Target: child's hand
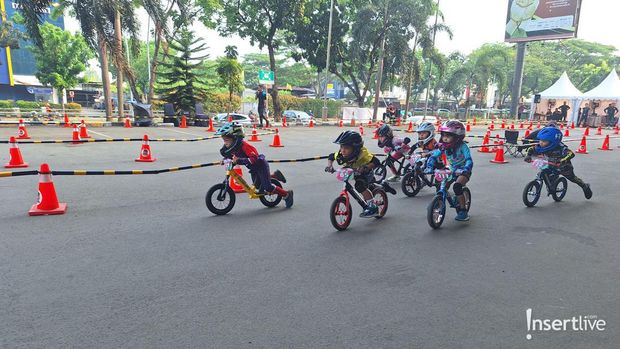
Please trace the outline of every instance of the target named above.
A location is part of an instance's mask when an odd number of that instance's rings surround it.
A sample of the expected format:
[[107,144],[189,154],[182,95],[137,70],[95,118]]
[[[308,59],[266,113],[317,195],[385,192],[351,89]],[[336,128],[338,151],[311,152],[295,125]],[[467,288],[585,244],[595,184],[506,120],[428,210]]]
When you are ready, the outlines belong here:
[[335,168],[334,170],[333,166],[330,165],[330,166],[325,167],[324,171],[329,173],[333,173],[335,172]]
[[232,158],[233,164],[237,164],[238,157],[235,155],[233,155]]

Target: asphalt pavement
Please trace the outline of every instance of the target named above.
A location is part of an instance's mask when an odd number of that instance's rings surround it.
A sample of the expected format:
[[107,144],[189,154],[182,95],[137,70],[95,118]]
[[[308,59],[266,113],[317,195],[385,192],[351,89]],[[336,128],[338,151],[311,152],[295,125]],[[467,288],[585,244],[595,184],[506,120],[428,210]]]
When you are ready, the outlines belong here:
[[[348,231],[336,232],[329,222],[329,207],[342,188],[335,176],[322,172],[326,161],[274,164],[288,178],[287,188],[295,189],[295,207],[268,209],[241,193],[230,215],[213,216],[204,205],[207,188],[223,180],[225,170],[220,166],[156,175],[110,176],[54,176],[58,199],[69,204],[66,215],[29,218],[27,211],[37,198],[38,176],[0,178],[0,348],[617,348],[620,341],[620,244],[618,207],[620,139],[612,138],[613,152],[598,151],[603,137],[591,136],[588,145],[591,153],[574,158],[575,173],[591,184],[595,197],[586,201],[580,188],[570,182],[567,196],[560,204],[544,196],[535,208],[525,208],[521,199],[523,188],[537,173],[531,166],[507,155],[508,164],[498,165],[488,162],[494,156],[473,151],[474,171],[469,186],[472,193],[471,222],[454,222],[455,212],[450,211],[441,229],[433,231],[426,222],[426,208],[434,193],[426,187],[414,198],[390,194],[388,214],[381,220],[357,218],[361,210],[354,205],[354,219]],[[219,160],[220,139],[197,142],[151,142],[155,163],[134,163],[139,154],[140,142],[69,144],[21,144],[21,152],[33,170],[46,161],[53,170],[159,169]],[[268,148],[272,135],[255,144],[268,159],[286,159],[325,155],[338,149],[332,142],[342,129],[330,127],[280,129],[284,148]],[[531,308],[534,319],[565,319],[583,315],[606,322],[604,331],[527,331],[526,310]],[[107,128],[92,129],[95,138],[139,137],[146,132],[152,138],[191,138],[209,135],[203,128]],[[68,128],[30,126],[29,133],[36,139],[71,139]],[[367,128],[365,141],[371,151],[380,151]],[[13,128],[0,128],[0,140],[17,133]],[[8,161],[8,145],[0,145],[2,163]],[[472,134],[481,135],[485,131],[479,126]],[[473,138],[470,145],[480,145],[481,139]],[[579,143],[567,143],[574,150]]]

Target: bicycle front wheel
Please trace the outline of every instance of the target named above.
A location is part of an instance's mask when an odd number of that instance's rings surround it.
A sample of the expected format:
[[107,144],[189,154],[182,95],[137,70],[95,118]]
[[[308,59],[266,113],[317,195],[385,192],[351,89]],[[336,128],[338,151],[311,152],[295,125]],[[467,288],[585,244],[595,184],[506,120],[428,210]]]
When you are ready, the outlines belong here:
[[430,226],[434,229],[438,229],[442,224],[445,218],[446,208],[445,203],[441,195],[436,195],[431,202],[428,207],[427,212],[427,219]]
[[330,211],[330,221],[334,228],[340,231],[347,229],[351,222],[352,218],[352,211],[350,203],[348,205],[344,196],[340,196],[334,200],[331,206]]

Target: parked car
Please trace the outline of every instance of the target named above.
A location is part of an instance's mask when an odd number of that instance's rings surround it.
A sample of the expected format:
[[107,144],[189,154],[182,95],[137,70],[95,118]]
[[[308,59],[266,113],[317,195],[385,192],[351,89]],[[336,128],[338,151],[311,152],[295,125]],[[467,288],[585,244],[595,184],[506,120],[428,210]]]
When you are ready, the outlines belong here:
[[408,117],[406,121],[407,123],[412,122],[413,124],[418,125],[424,121],[425,122],[429,122],[434,124],[437,122],[437,118],[434,116],[428,116],[424,117],[423,115],[415,115],[417,116]]
[[[236,122],[245,125],[250,125],[253,123],[252,122],[251,118],[247,115],[238,113],[229,113],[232,118],[233,122]],[[229,117],[228,119],[229,114],[227,113],[220,113],[215,116],[215,120],[216,120],[218,124],[222,124],[228,122]]]
[[300,123],[305,125],[309,123],[312,118],[312,116],[306,112],[294,110],[288,110],[283,113],[287,120],[287,123]]

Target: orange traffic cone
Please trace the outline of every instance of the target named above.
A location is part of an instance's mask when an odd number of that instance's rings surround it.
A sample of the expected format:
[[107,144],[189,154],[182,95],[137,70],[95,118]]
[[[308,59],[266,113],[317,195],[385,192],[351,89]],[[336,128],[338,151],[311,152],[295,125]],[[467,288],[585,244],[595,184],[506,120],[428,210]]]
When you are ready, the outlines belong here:
[[355,124],[355,119],[353,118],[352,117],[350,125],[351,127],[355,127],[356,123]]
[[576,123],[572,122],[570,128],[573,129],[575,128],[575,124]]
[[585,131],[584,132],[584,136],[589,136],[590,134],[589,127],[586,127]]
[[213,126],[213,119],[211,118],[209,118],[209,126],[207,130],[205,131],[210,132],[215,132],[215,130]]
[[501,129],[505,129],[506,128],[505,121],[506,120],[502,120],[501,127]]
[[48,164],[41,164],[39,172],[40,176],[39,180],[38,195],[38,202],[32,206],[28,213],[30,216],[51,215],[65,214],[67,207],[67,203],[59,203],[58,200],[53,182],[50,168]]
[[579,148],[576,152],[576,153],[583,154],[588,154],[587,147],[587,145],[586,136],[584,135],[580,144]]
[[288,127],[287,122],[286,116],[282,116],[282,126],[283,128],[287,128]]
[[477,126],[476,125],[477,120],[474,116],[473,121],[473,126]]
[[610,135],[606,135],[605,139],[601,148],[597,148],[600,150],[608,151],[612,151],[612,150],[609,146],[610,141],[609,136]]
[[364,127],[360,125],[359,128],[360,135],[362,135],[363,137],[364,133]]
[[144,135],[143,139],[143,143],[141,147],[140,156],[140,157],[134,160],[137,162],[153,162],[157,160],[152,156],[151,148],[150,148],[148,135]]
[[10,146],[9,153],[9,163],[5,164],[4,168],[24,168],[28,167],[28,164],[24,162],[22,157],[21,152],[17,144],[15,137],[10,137],[9,142]]
[[181,121],[179,128],[187,128],[187,119],[185,115],[183,115]]
[[466,131],[469,132],[471,131],[471,126],[469,120],[466,125]]
[[315,127],[314,126],[314,120],[312,119],[310,119],[308,127],[311,128]]
[[373,120],[369,120],[368,125],[367,125],[369,128],[373,126],[372,121]]
[[401,119],[399,116],[397,119],[396,126],[399,127],[401,126]]
[[[243,187],[239,184],[231,177],[230,177],[229,181],[229,185],[232,190],[236,193],[242,193],[245,191]],[[233,168],[233,169],[238,175],[242,177],[243,173],[242,168],[238,165]]]
[[600,125],[597,129],[597,131],[595,135],[602,135],[602,128]]
[[341,120],[343,119],[339,120],[339,125],[338,123],[339,128],[342,128],[343,126],[343,120]]
[[78,126],[75,124],[73,124],[72,140],[73,140],[72,144],[79,144],[83,143],[79,141],[81,141],[80,132],[78,129]]
[[521,122],[519,127],[520,129],[524,129],[524,122]]
[[68,115],[65,111],[64,116],[64,126],[65,128],[69,128],[70,127]]
[[29,136],[23,120],[24,119],[20,119],[19,121],[18,132],[18,139],[30,139],[31,137]]
[[250,139],[249,142],[261,142],[261,141],[258,137],[256,128],[254,127],[253,126],[252,134]]
[[124,124],[124,128],[130,128],[132,127],[130,118],[128,115],[125,119]]
[[270,144],[270,147],[285,147],[281,144],[279,132],[278,128],[276,128],[275,131],[274,139],[272,144]]
[[541,124],[540,120],[537,124],[537,129],[540,129],[541,128]]
[[373,133],[374,133],[373,138],[373,139],[377,139],[379,138],[378,135],[378,129],[375,129]]
[[228,122],[231,123],[233,122],[232,115],[229,114],[228,117]]
[[490,160],[491,163],[500,164],[504,164],[509,162],[505,160],[504,155],[504,145],[503,141],[499,141],[499,146],[496,152],[496,155],[494,160]]
[[87,127],[84,120],[81,120],[81,123],[79,127],[80,131],[80,138],[83,139],[91,138],[88,133]]
[[413,123],[411,122],[409,122],[409,125],[407,130],[406,131],[406,132],[411,133],[413,132]]
[[526,130],[525,133],[524,138],[527,138],[530,134],[530,130]]
[[490,142],[490,137],[488,133],[484,137],[482,146],[478,151],[478,152],[485,153],[489,153],[491,152],[488,146]]
[[618,135],[620,130],[620,127],[619,126],[615,126],[614,129],[614,135]]
[[569,137],[570,135],[569,128],[567,127],[564,134],[565,137]]
[[516,129],[515,128],[515,126],[514,122],[512,122],[510,128],[512,130]]
[[497,134],[494,141],[494,146],[492,150],[492,152],[497,152],[499,148],[500,143],[501,143],[499,134]]
[[489,127],[490,130],[494,130],[495,127],[494,122],[495,121],[492,121]]

